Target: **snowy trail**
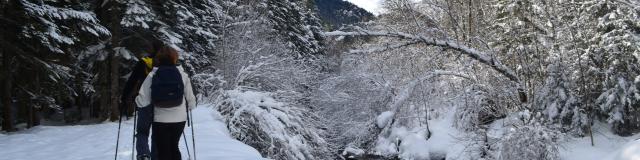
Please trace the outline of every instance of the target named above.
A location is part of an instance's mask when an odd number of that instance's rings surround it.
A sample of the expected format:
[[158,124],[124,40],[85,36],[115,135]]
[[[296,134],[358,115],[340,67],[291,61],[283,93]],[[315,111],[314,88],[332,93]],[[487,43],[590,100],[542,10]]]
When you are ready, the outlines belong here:
[[[115,142],[117,134],[118,122],[109,122],[95,125],[59,126],[40,126],[24,131],[13,133],[9,135],[0,134],[0,160],[43,160],[47,159],[58,160],[104,160],[113,159],[115,150]],[[197,158],[203,160],[221,159],[230,160],[248,160],[263,159],[256,150],[230,137],[227,130],[218,113],[210,108],[204,106],[200,106],[192,111],[193,113],[195,130]],[[121,132],[118,159],[125,160],[131,159],[133,120],[123,121]],[[185,128],[189,145],[189,149],[193,152],[191,145],[191,128]],[[180,148],[184,159],[187,159],[186,149],[181,139]]]
[[[562,143],[560,147],[560,155],[563,160],[603,160],[607,159],[614,160],[636,160],[640,159],[640,153],[628,154],[625,158],[615,157],[619,151],[625,148],[625,144],[635,142],[633,141],[640,138],[640,134],[636,134],[628,137],[620,137],[611,132],[609,128],[604,124],[600,123],[596,123],[594,126],[594,138],[595,146],[591,146],[591,140],[589,136],[578,138],[572,138],[567,142]],[[640,151],[640,145],[634,146]],[[630,158],[628,157],[638,156],[634,158]]]

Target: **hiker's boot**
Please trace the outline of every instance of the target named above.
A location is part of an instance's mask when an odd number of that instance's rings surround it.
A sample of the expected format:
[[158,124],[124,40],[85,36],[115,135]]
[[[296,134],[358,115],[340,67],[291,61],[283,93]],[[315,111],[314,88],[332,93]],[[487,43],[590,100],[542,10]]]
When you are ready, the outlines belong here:
[[141,155],[139,155],[137,156],[137,160],[150,160],[150,156],[145,154]]

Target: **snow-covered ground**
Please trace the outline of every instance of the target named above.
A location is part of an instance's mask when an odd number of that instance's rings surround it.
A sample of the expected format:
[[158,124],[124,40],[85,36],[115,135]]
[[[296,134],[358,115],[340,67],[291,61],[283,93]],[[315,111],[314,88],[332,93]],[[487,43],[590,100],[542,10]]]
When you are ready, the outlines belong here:
[[[68,160],[84,160],[113,159],[118,123],[108,122],[104,124],[68,126],[40,126],[24,131],[8,134],[0,134],[0,160],[41,160],[45,159]],[[256,150],[230,137],[225,125],[222,121],[219,113],[206,106],[200,106],[193,111],[196,132],[197,158],[205,160],[214,159],[237,160],[248,160],[263,159]],[[562,160],[640,160],[640,134],[628,137],[616,136],[608,130],[605,124],[599,124],[594,127],[594,136],[595,146],[591,146],[590,137],[568,139],[561,143],[560,154]],[[465,152],[465,145],[460,141],[460,137],[464,137],[463,133],[452,127],[453,118],[452,114],[447,114],[429,122],[432,133],[432,137],[419,147],[413,148],[416,152],[427,152],[431,154],[446,154],[447,159],[459,159],[460,152]],[[120,142],[120,146],[118,159],[131,159],[132,152],[131,148],[133,120],[123,121]],[[184,159],[187,158],[186,149],[182,140],[180,146]],[[188,142],[191,147],[190,128],[186,128]],[[502,127],[495,127],[501,120],[494,122],[493,128],[498,130]],[[500,131],[492,131],[493,136],[499,136]],[[431,155],[431,157],[439,157],[439,155]],[[414,132],[418,135],[425,133]],[[417,145],[422,143],[412,143]]]
[[[590,137],[574,138],[565,139],[561,141],[559,151],[561,160],[640,160],[640,134],[627,137],[621,137],[612,133],[606,124],[599,123],[594,126],[594,146],[591,146]],[[453,127],[454,117],[452,111],[450,111],[437,118],[429,121],[432,136],[423,144],[417,142],[421,141],[414,141],[410,143],[411,150],[404,149],[405,154],[416,155],[425,154],[421,152],[429,152],[431,158],[442,158],[446,155],[446,159],[470,159],[461,155],[467,155],[470,149],[466,141],[470,135]],[[493,122],[490,128],[489,136],[493,138],[499,138],[503,136],[505,127],[503,126],[504,118]],[[411,129],[407,132],[405,128],[394,129],[394,134],[405,133],[401,135],[412,135],[406,133],[413,133],[417,135],[423,135],[423,129],[419,128]]]
[[[0,160],[105,160],[114,158],[118,123],[110,122],[102,124],[90,125],[64,126],[40,126],[32,129],[9,134],[11,135],[0,134]],[[204,160],[221,159],[230,160],[250,160],[263,159],[259,153],[254,149],[232,138],[229,134],[219,115],[219,113],[206,106],[200,106],[193,110],[193,114],[195,130],[197,158]],[[133,120],[123,121],[121,132],[118,159],[126,160],[131,159],[132,151],[132,136]],[[191,145],[191,128],[185,128],[190,150],[193,151]],[[183,157],[187,159],[186,149],[181,139],[180,146]]]
[[602,160],[606,159],[611,160],[640,160],[640,143],[636,143],[635,158],[631,158],[635,156],[628,153],[621,153],[625,148],[634,147],[629,145],[624,145],[628,143],[632,144],[633,141],[640,138],[640,133],[633,136],[625,137],[621,137],[614,134],[603,124],[596,124],[594,127],[594,146],[592,146],[590,137],[574,138],[567,141],[561,144],[560,155],[563,160]]
[[633,141],[626,144],[625,146],[609,155],[606,159],[609,160],[640,160],[640,139],[637,139]]

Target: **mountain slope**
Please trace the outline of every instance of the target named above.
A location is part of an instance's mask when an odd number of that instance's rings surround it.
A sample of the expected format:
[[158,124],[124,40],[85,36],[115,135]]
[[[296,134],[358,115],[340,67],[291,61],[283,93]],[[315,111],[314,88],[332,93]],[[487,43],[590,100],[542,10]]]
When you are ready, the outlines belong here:
[[315,0],[315,3],[318,9],[319,14],[326,27],[333,29],[339,28],[340,26],[345,25],[361,22],[367,21],[373,19],[375,16],[371,13],[349,2],[342,0]]

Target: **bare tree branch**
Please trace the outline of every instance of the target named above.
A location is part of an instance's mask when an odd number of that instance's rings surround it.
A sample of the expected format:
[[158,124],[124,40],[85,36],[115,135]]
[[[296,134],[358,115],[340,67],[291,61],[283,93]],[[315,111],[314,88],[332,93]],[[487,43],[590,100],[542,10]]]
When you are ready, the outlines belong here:
[[475,80],[474,79],[467,75],[458,73],[458,72],[436,70],[436,71],[427,72],[427,73],[417,78],[410,82],[406,85],[403,88],[393,99],[391,106],[390,107],[396,115],[399,111],[400,107],[411,95],[416,86],[421,82],[434,77],[439,76],[446,75],[459,77],[471,80]]
[[430,37],[409,34],[401,32],[374,31],[371,31],[359,29],[360,30],[349,32],[338,31],[328,32],[323,33],[326,36],[365,36],[388,37],[392,37],[401,39],[405,39],[411,41],[418,41],[427,45],[436,46],[442,47],[459,51],[463,54],[469,57],[489,66],[500,73],[505,76],[510,80],[519,84],[520,81],[516,74],[512,70],[501,63],[497,59],[491,58],[488,54],[462,44],[449,40],[438,40],[434,38]]
[[[325,32],[324,35],[327,36],[364,36],[385,37],[389,37],[402,39],[407,40],[411,42],[417,42],[432,46],[442,47],[459,51],[463,54],[484,64],[490,66],[494,70],[498,72],[506,77],[511,81],[516,83],[517,90],[519,94],[521,102],[527,102],[527,97],[524,91],[520,86],[521,82],[513,70],[504,65],[497,59],[492,56],[487,56],[491,54],[480,51],[460,43],[450,40],[439,40],[433,37],[430,37],[418,35],[414,35],[401,32],[375,31],[371,31],[363,29],[358,27],[354,27],[355,31],[339,31]],[[396,46],[402,46],[406,44],[401,44]]]

